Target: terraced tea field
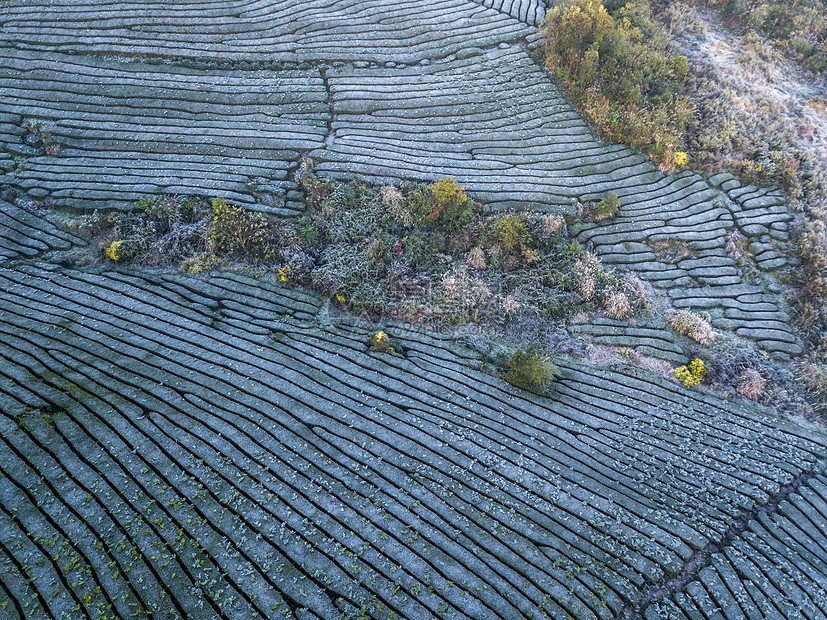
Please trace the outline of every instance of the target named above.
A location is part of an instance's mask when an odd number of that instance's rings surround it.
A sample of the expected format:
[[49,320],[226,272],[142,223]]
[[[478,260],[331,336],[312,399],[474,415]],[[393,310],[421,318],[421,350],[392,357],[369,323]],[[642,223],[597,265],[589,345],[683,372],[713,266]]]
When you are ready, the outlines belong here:
[[[604,368],[560,357],[561,376],[549,397],[534,396],[482,371],[484,359],[441,335],[396,322],[367,323],[315,296],[231,271],[194,276],[76,260],[89,241],[62,228],[63,214],[132,209],[146,195],[224,196],[247,208],[295,218],[305,206],[295,175],[303,155],[311,157],[320,178],[393,182],[453,176],[491,212],[516,208],[574,214],[577,202],[595,201],[611,190],[620,198],[620,215],[611,221],[573,226],[571,232],[609,264],[641,275],[674,307],[706,311],[718,331],[745,339],[782,362],[801,353],[775,274],[784,267],[790,215],[779,191],[742,185],[730,175],[664,174],[637,153],[600,142],[535,59],[545,5],[537,0],[357,1],[234,0],[229,2],[0,0],[0,371],[0,617],[5,618],[577,618],[825,618],[827,602],[827,436],[821,426],[787,418],[765,408],[693,390],[630,365]],[[597,317],[571,328],[594,342],[628,347],[673,363],[686,363],[687,343],[656,318],[636,323]],[[372,351],[368,343],[378,329],[386,330],[403,352],[396,357]]]

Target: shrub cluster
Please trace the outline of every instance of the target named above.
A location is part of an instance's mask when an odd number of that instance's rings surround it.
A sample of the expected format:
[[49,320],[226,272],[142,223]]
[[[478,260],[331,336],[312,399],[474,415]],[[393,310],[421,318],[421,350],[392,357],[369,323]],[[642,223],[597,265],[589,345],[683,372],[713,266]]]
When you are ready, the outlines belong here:
[[209,208],[203,201],[174,196],[161,198],[142,199],[138,205],[140,210],[134,213],[108,214],[95,213],[82,219],[78,229],[102,241],[104,255],[114,263],[135,262],[156,266],[174,264],[206,250],[207,236],[211,220]]
[[604,268],[597,257],[568,237],[566,221],[561,215],[509,212],[485,217],[453,177],[429,183],[378,187],[360,183],[327,183],[316,178],[307,164],[298,177],[309,190],[306,215],[293,220],[283,220],[234,205],[222,197],[208,202],[170,197],[142,201],[140,212],[97,218],[94,227],[110,261],[159,265],[174,264],[196,275],[233,261],[241,265],[254,263],[280,283],[307,286],[353,311],[438,325],[451,325],[475,322],[501,326],[521,315],[558,323],[579,312],[601,310],[613,318],[627,319],[645,305],[641,284]]
[[672,170],[687,163],[686,153],[680,150],[692,111],[682,89],[687,73],[686,57],[672,55],[667,49],[668,38],[661,27],[653,20],[647,3],[626,3],[609,12],[600,0],[560,0],[547,14],[545,22],[545,65],[560,81],[569,96],[606,139],[627,144],[645,153],[665,169]]
[[357,182],[330,184],[317,206],[310,202],[308,213],[274,244],[273,259],[290,266],[292,279],[348,306],[351,311],[396,316],[410,321],[440,324],[458,324],[470,322],[502,323],[523,312],[542,319],[563,320],[577,310],[599,308],[610,287],[622,288],[622,282],[611,272],[604,269],[595,256],[588,256],[589,295],[582,295],[577,265],[587,254],[568,237],[566,222],[560,215],[506,213],[485,217],[454,178],[448,178],[425,184],[376,187]]

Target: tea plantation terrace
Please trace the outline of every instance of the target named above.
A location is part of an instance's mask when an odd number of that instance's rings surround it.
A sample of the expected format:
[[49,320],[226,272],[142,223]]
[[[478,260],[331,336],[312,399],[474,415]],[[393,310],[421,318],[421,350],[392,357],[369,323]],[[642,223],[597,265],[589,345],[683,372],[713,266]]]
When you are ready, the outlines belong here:
[[[615,220],[571,225],[570,234],[610,265],[639,274],[676,307],[708,312],[716,330],[751,341],[780,362],[802,353],[775,275],[786,267],[791,214],[780,191],[743,185],[730,175],[665,174],[636,152],[600,141],[536,59],[545,4],[536,0],[369,1],[234,0],[230,2],[4,0],[0,14],[0,562],[0,618],[273,618],[677,618],[824,618],[827,607],[827,438],[822,427],[748,403],[715,397],[629,366],[608,369],[560,358],[561,375],[549,397],[534,396],[482,371],[486,362],[444,336],[392,321],[363,323],[315,296],[231,271],[196,277],[81,260],[89,241],[61,226],[68,214],[134,210],[141,196],[225,196],[235,204],[287,218],[301,217],[306,204],[295,174],[306,156],[321,179],[396,183],[454,177],[491,213],[517,208],[575,216],[576,207],[615,192],[621,206]],[[600,316],[571,328],[593,340],[684,364],[687,345],[660,320],[619,321]],[[368,343],[380,328],[399,344],[401,357],[373,352]]]
[[566,361],[553,398],[534,397],[472,369],[475,356],[398,324],[384,327],[407,353],[403,359],[369,351],[372,327],[333,313],[318,299],[227,272],[204,280],[175,275],[78,271],[32,262],[0,270],[0,407],[2,415],[2,549],[4,600],[21,616],[75,617],[77,604],[92,614],[111,606],[121,618],[148,609],[157,617],[249,617],[287,610],[308,617],[337,617],[366,608],[377,618],[392,610],[401,617],[551,617],[612,618],[670,608],[677,617],[700,618],[697,610],[726,605],[749,616],[805,608],[820,616],[823,546],[825,435],[743,406],[701,395],[635,370],[622,374]]

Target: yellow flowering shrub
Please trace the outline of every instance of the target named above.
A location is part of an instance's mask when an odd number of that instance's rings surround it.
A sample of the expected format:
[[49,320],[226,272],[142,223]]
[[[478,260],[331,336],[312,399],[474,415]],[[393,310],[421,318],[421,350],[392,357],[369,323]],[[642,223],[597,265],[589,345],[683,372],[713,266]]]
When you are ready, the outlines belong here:
[[117,240],[112,242],[106,247],[105,252],[108,258],[114,262],[122,262],[130,260],[133,256],[133,247],[125,240]]
[[379,330],[371,339],[371,347],[373,350],[381,353],[392,354],[396,353],[395,349],[386,333],[382,330]]
[[701,359],[696,358],[688,365],[679,367],[674,370],[674,374],[683,387],[693,387],[702,383],[705,377],[706,371],[705,365]]
[[291,271],[290,266],[285,266],[277,269],[279,280],[282,284],[288,282]]

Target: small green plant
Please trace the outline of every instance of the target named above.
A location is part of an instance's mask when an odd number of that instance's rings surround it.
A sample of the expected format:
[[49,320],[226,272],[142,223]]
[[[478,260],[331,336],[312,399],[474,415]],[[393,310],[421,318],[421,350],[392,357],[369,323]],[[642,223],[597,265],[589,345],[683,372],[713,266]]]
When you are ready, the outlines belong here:
[[596,203],[582,204],[578,205],[578,211],[581,218],[587,221],[594,222],[598,222],[615,218],[619,212],[619,201],[617,195],[613,192],[607,192],[603,198]]
[[619,211],[619,203],[617,195],[613,192],[607,192],[604,197],[596,204],[595,220],[600,221],[616,217]]
[[294,176],[294,180],[300,184],[305,194],[305,199],[311,207],[318,208],[321,204],[329,195],[331,191],[331,185],[317,178],[313,172],[313,167],[314,163],[312,159],[307,157],[303,156],[299,167]]
[[534,393],[541,394],[545,393],[551,383],[559,373],[553,363],[546,357],[542,357],[538,354],[534,345],[524,351],[520,350],[515,351],[508,363],[508,369],[504,379],[512,385]]
[[683,387],[693,387],[703,382],[706,374],[706,367],[701,359],[695,358],[690,364],[676,368],[673,373]]

